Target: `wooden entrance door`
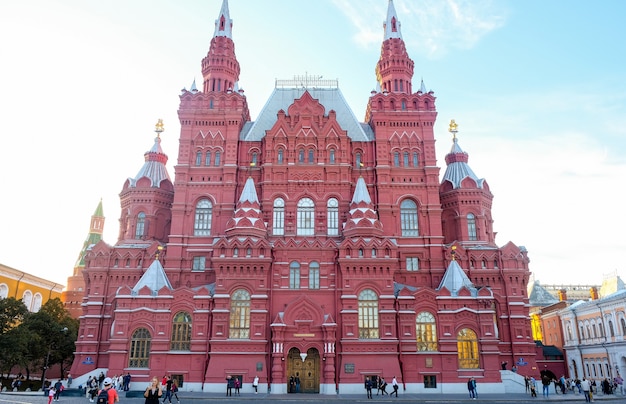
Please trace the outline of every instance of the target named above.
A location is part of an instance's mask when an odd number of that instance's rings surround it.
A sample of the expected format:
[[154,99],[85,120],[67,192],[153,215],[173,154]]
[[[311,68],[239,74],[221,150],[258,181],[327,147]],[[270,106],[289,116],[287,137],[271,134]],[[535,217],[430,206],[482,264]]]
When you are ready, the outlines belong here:
[[294,381],[299,377],[300,383],[299,393],[319,393],[320,357],[319,353],[316,349],[312,348],[308,350],[306,357],[303,362],[300,352],[297,348],[293,348],[289,351],[287,375],[287,391],[295,393],[297,392],[294,386],[289,385],[292,377]]

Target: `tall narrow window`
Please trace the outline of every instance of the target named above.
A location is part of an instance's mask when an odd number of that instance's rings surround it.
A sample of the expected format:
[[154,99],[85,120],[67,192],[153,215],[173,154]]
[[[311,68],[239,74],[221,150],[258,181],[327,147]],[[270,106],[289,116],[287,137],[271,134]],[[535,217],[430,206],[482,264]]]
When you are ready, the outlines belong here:
[[221,153],[220,151],[216,151],[215,154],[215,166],[219,166],[221,162]]
[[314,212],[315,208],[312,200],[308,198],[303,198],[298,202],[297,209],[297,235],[314,235]]
[[622,332],[622,336],[626,336],[626,320],[623,318],[621,318],[620,321]]
[[419,165],[418,153],[417,152],[413,152],[413,166],[417,168]]
[[314,151],[313,149],[309,149],[308,152],[308,163],[314,163]]
[[42,302],[42,295],[38,292],[34,294],[34,296],[32,306],[32,312],[35,313],[39,312],[40,308],[41,310]]
[[355,165],[357,168],[361,168],[362,166],[362,158],[361,153],[356,153],[355,161]]
[[246,290],[240,289],[233,293],[231,300],[229,338],[238,339],[242,339],[249,338],[250,320],[250,295]]
[[378,298],[375,292],[369,289],[365,289],[359,294],[358,301],[358,316],[359,338],[362,339],[375,339],[379,338],[378,313]]
[[212,214],[212,205],[210,201],[206,199],[203,199],[198,202],[196,206],[194,226],[194,236],[205,236],[210,235],[211,230]]
[[254,152],[252,155],[251,164],[254,166],[256,166],[258,162],[257,159],[258,161],[258,156],[257,152]]
[[394,152],[394,159],[393,164],[395,167],[399,167],[400,165],[400,159],[399,152]]
[[420,351],[437,351],[437,343],[436,322],[434,316],[428,312],[422,312],[418,314],[416,321],[416,328],[417,350]]
[[4,284],[0,284],[0,299],[3,299],[8,297],[8,291],[9,293],[8,287],[7,285],[3,283]]
[[613,323],[610,319],[608,322],[608,326],[610,335],[610,337],[615,337],[615,333],[613,325]]
[[320,270],[319,263],[318,263],[314,261],[309,264],[309,289],[319,289],[320,285],[319,286],[320,278]]
[[409,167],[409,154],[408,152],[404,152],[403,155],[403,166],[405,167]]
[[283,149],[279,149],[278,152],[277,158],[277,162],[278,164],[282,164],[284,160],[284,153]]
[[202,161],[202,153],[201,151],[197,151],[196,154],[195,164],[196,166],[200,166]]
[[144,328],[138,328],[132,335],[130,343],[129,356],[129,368],[149,368],[149,358],[151,342],[151,336],[149,331]]
[[329,160],[330,164],[335,164],[335,149],[330,149],[329,156]]
[[304,154],[304,149],[300,149],[298,153],[298,162],[300,163],[304,163],[304,158],[305,152]]
[[462,369],[479,369],[479,359],[478,342],[476,334],[473,330],[465,328],[459,331],[457,335],[457,344],[459,368]]
[[138,239],[142,239],[144,235],[146,214],[144,212],[140,212],[137,216],[136,231],[135,238]]
[[335,236],[339,234],[339,228],[338,205],[338,200],[334,198],[330,198],[327,203],[327,234],[330,236]]
[[209,151],[207,151],[205,155],[205,166],[210,166],[211,164],[211,152]]
[[467,217],[468,236],[470,241],[474,241],[477,240],[476,225],[476,221],[475,216],[471,213],[470,212],[467,216]]
[[32,299],[32,292],[29,290],[27,290],[23,292],[22,301],[23,303],[29,311],[31,311]]
[[273,211],[273,226],[272,231],[273,235],[284,235],[284,201],[281,197],[274,200]]
[[300,287],[300,264],[295,261],[290,264],[289,287],[291,289],[299,289]]
[[184,351],[190,351],[191,331],[191,316],[185,312],[179,312],[174,316],[172,324],[172,330],[170,348],[171,350]]
[[418,223],[417,206],[415,202],[411,200],[407,199],[402,202],[400,207],[401,225],[401,230],[402,236],[418,236]]

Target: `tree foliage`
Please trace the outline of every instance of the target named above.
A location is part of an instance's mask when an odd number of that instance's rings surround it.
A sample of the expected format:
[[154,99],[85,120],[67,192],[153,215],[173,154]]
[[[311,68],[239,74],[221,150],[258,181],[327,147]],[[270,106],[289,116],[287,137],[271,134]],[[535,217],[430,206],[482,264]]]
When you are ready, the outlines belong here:
[[62,302],[57,298],[47,301],[37,313],[29,313],[23,303],[14,299],[0,299],[0,331],[0,370],[7,373],[13,366],[19,365],[27,370],[27,375],[32,371],[38,372],[46,367],[58,364],[65,368],[72,363],[79,322],[71,317],[64,307]]

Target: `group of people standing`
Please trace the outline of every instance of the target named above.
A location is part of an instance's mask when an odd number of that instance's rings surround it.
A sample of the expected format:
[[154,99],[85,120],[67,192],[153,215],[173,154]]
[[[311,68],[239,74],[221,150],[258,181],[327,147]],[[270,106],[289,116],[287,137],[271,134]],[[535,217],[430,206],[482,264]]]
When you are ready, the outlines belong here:
[[153,377],[151,381],[144,392],[145,404],[160,404],[160,399],[164,404],[167,400],[171,404],[174,397],[177,401],[177,404],[181,404],[178,395],[178,386],[176,381],[170,376],[164,375],[160,383],[157,377]]
[[395,394],[396,397],[398,397],[398,393],[399,387],[398,382],[396,377],[394,376],[392,380],[392,386],[393,390],[390,394],[386,390],[388,384],[382,376],[379,377],[375,376],[371,377],[367,376],[365,380],[365,387],[368,399],[372,399],[373,397],[372,393],[373,389],[377,389],[377,396],[380,394],[384,396],[385,395],[391,396]]

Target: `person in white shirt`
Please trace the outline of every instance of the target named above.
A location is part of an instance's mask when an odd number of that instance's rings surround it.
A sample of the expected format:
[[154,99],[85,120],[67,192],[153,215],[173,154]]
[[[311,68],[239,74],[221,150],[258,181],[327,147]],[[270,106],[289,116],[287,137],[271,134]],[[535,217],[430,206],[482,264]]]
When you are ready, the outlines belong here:
[[591,402],[592,400],[590,394],[590,385],[589,381],[585,378],[583,378],[580,384],[581,386],[581,388],[585,396],[585,401],[587,402]]
[[388,395],[390,396],[394,394],[395,394],[396,397],[398,397],[398,392],[399,386],[396,377],[394,376],[392,380],[392,384],[393,392]]

